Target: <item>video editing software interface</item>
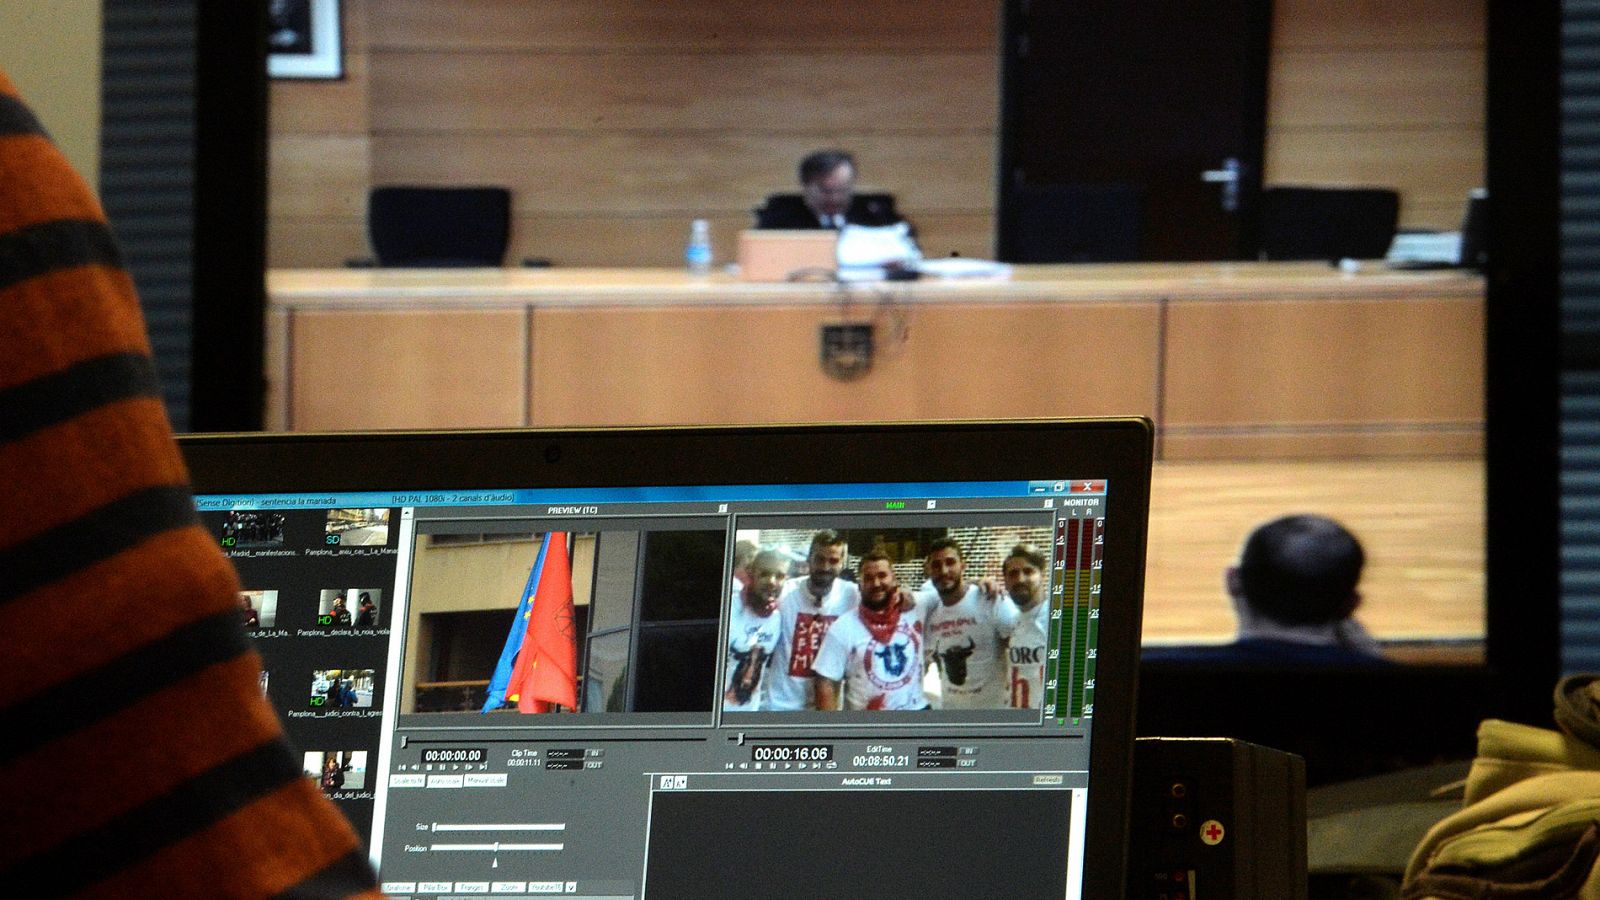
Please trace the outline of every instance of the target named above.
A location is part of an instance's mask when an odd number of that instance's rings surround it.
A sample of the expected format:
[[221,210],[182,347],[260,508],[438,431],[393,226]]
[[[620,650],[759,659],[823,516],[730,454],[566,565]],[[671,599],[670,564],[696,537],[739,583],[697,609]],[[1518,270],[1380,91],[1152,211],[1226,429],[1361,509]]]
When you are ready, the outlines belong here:
[[1014,896],[1080,896],[1102,572],[1108,483],[1090,479],[928,484],[831,484],[198,496],[201,513],[244,579],[241,612],[263,660],[262,684],[313,778],[363,834],[388,896],[410,898],[552,895],[592,898],[949,894],[955,885],[1002,885]]

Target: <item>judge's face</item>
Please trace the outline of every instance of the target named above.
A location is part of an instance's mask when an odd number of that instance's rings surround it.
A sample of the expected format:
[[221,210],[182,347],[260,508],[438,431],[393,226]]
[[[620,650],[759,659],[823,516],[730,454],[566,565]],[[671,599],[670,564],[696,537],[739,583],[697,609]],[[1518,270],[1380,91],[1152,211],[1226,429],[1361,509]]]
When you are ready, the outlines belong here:
[[803,195],[806,205],[820,216],[842,215],[849,207],[853,196],[855,177],[854,169],[849,163],[842,163],[828,173],[803,185]]

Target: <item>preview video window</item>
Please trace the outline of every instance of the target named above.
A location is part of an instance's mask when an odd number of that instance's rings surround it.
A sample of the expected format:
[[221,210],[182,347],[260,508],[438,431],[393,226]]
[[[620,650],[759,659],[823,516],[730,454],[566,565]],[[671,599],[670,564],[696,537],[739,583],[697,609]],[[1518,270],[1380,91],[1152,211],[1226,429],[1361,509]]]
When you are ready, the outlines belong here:
[[360,588],[327,589],[320,591],[315,623],[321,627],[366,629],[377,627],[384,592],[379,588]]
[[242,511],[234,510],[227,513],[224,517],[221,542],[224,547],[230,549],[254,549],[278,547],[285,543],[285,517],[282,513],[266,511]]
[[375,675],[374,669],[327,669],[313,671],[309,705],[313,708],[322,711],[369,709],[373,706]]
[[375,509],[354,508],[338,508],[327,511],[324,541],[329,546],[364,547],[387,546],[389,539],[390,510],[386,508]]
[[726,591],[726,519],[685,521],[640,520],[638,528],[531,533],[527,521],[455,523],[419,521],[407,605],[408,624],[400,702],[402,713],[452,713],[465,718],[488,715],[511,724],[532,724],[523,716],[539,713],[687,715],[708,722],[715,700],[718,631]]
[[724,713],[765,712],[1038,709],[1042,702],[1050,624],[1049,584],[1052,529],[1048,523],[933,524],[922,527],[830,527],[824,522],[789,522],[737,531],[721,700]]
[[272,628],[276,626],[278,599],[278,590],[247,590],[240,592],[241,611],[246,629],[253,631],[263,628]]
[[303,770],[305,774],[315,780],[323,792],[331,796],[343,791],[359,791],[367,789],[367,750],[321,751],[306,751],[303,760]]

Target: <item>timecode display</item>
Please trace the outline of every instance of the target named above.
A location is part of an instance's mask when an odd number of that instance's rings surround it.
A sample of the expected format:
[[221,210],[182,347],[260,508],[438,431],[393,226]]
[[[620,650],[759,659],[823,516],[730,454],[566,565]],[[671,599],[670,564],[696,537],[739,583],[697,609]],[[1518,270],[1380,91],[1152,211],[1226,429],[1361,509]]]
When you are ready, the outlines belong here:
[[795,745],[757,745],[752,747],[752,760],[758,762],[825,762],[834,759],[832,745]]
[[886,753],[882,754],[867,754],[852,756],[850,765],[860,768],[891,768],[910,767],[913,759],[907,754],[899,754]]
[[422,750],[422,763],[480,763],[486,761],[486,751],[481,748],[439,748]]

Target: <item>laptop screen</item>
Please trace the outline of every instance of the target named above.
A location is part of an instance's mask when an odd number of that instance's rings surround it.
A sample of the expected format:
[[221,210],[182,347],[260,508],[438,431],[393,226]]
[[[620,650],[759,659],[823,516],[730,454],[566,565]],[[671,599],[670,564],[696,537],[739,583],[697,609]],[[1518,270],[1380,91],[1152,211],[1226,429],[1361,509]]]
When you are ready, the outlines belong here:
[[[1043,458],[1019,477],[886,480],[762,479],[722,454],[737,432],[676,433],[665,440],[708,460],[651,482],[643,456],[626,477],[596,478],[581,436],[487,436],[477,465],[463,468],[445,459],[472,452],[473,441],[445,441],[421,454],[439,464],[385,487],[382,472],[322,474],[318,483],[217,491],[210,471],[241,448],[188,442],[202,518],[238,568],[245,588],[240,607],[263,661],[262,686],[304,756],[304,769],[364,834],[387,895],[418,898],[553,893],[580,897],[915,896],[1109,896],[1120,875],[1120,847],[1091,846],[1121,832],[1139,599],[1131,567],[1142,568],[1147,465]],[[424,435],[323,439],[317,470],[350,466],[430,444]],[[580,457],[560,480],[496,477],[494,440]],[[868,439],[852,433],[838,449],[914,437],[891,428]],[[787,437],[831,457],[827,432],[792,432]],[[688,476],[720,470],[745,476],[717,481]],[[244,484],[236,461],[221,480]]]

